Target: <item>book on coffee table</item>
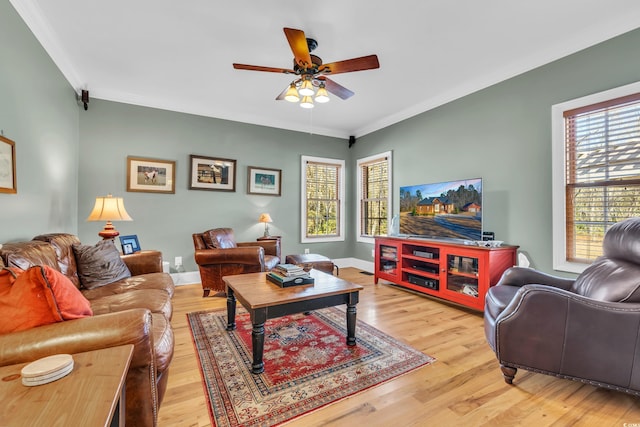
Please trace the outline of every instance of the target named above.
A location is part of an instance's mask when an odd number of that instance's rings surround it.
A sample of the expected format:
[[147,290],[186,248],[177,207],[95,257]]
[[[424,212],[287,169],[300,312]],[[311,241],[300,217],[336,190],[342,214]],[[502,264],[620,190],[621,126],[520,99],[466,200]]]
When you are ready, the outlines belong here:
[[268,272],[266,276],[269,281],[276,284],[281,287],[287,287],[299,285],[312,284],[314,283],[314,278],[309,275],[297,276],[284,276],[272,271]]

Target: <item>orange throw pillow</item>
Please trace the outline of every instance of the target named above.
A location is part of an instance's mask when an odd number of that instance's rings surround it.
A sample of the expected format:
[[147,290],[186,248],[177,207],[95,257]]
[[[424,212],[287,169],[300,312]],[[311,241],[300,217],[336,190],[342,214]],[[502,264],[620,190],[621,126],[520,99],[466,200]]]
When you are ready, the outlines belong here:
[[68,278],[58,271],[48,266],[34,266],[25,271],[17,268],[5,268],[0,271],[0,311],[4,320],[0,324],[0,334],[4,334],[28,329],[39,326],[67,320],[90,316],[93,314],[89,302]]

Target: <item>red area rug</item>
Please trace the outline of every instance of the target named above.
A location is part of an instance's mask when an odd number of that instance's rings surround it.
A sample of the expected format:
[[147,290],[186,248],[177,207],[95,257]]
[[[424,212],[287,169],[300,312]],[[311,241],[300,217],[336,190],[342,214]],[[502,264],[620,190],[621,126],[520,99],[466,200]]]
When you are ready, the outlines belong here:
[[226,331],[226,309],[196,312],[187,314],[200,364],[205,391],[213,424],[219,427],[234,426],[275,426],[397,377],[434,361],[434,359],[358,320],[356,328],[357,346],[346,346],[346,316],[343,310],[332,308],[315,311],[308,315],[299,314],[268,320],[265,326],[265,338],[264,353],[265,371],[258,375],[250,374],[252,357],[251,336],[252,326],[248,314],[239,307],[236,319],[236,331]]

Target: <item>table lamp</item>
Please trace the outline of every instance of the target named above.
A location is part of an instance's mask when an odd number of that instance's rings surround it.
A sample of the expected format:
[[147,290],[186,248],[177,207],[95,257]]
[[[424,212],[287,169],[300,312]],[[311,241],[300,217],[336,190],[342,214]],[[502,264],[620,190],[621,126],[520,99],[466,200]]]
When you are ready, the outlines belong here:
[[268,237],[270,236],[268,227],[268,223],[269,223],[273,222],[269,214],[267,213],[262,213],[259,218],[258,221],[265,224],[265,226],[264,237]]
[[94,207],[86,221],[106,221],[105,227],[97,234],[104,239],[113,239],[120,234],[115,228],[112,223],[112,221],[132,221],[132,219],[126,211],[122,197],[113,197],[110,193],[105,197],[97,197]]

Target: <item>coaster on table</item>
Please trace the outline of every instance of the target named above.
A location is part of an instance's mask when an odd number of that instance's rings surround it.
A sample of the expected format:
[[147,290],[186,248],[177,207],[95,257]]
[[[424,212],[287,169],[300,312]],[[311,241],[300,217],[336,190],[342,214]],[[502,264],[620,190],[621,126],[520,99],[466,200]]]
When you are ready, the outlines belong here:
[[35,361],[25,366],[21,371],[23,385],[28,386],[33,386],[45,384],[55,381],[67,375],[73,370],[74,364],[72,356],[68,354],[59,354],[46,357]]

